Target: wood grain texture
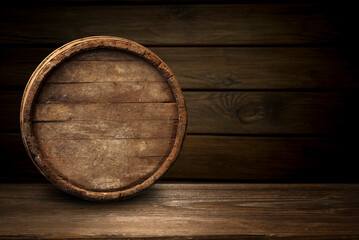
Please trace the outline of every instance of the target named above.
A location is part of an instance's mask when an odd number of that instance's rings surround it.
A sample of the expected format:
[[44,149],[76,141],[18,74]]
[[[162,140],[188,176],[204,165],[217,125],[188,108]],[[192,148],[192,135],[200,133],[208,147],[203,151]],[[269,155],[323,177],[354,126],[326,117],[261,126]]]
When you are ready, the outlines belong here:
[[317,48],[283,47],[239,47],[235,48],[231,47],[224,48],[214,47],[208,48],[204,47],[202,48],[151,48],[163,58],[171,67],[183,88],[192,90],[201,89],[217,90],[224,89],[248,89],[252,90],[269,89],[346,89],[358,86],[358,70],[356,66],[354,55],[351,55],[351,50],[347,50],[343,48]]
[[172,90],[162,75],[153,65],[134,55],[121,51],[106,49],[97,49],[81,53],[60,64],[51,73],[44,81],[34,106],[33,123],[33,131],[44,161],[48,162],[55,171],[73,184],[92,191],[110,191],[129,187],[145,180],[159,168],[169,155],[173,146],[178,120],[177,104],[174,98]]
[[5,239],[12,238],[20,239],[25,238],[80,239],[148,239],[269,239],[357,239],[359,235],[359,186],[352,184],[308,184],[304,185],[298,184],[158,184],[134,199],[104,204],[86,202],[73,198],[58,191],[49,185],[29,184],[8,185],[2,184],[0,188],[0,237]]
[[[358,158],[355,143],[345,136],[332,138],[328,137],[256,137],[234,136],[201,136],[187,135],[180,156],[168,173],[160,179],[165,180],[218,180],[252,182],[320,182],[324,183],[331,182],[359,182],[354,159]],[[0,150],[2,157],[0,164],[0,182],[23,182],[46,181],[34,166],[26,153],[21,140],[20,134],[1,133],[0,138]],[[337,163],[339,158],[341,164]]]
[[329,43],[341,41],[341,33],[338,24],[341,18],[337,14],[335,7],[319,4],[303,3],[298,4],[254,4],[220,5],[143,5],[133,6],[129,5],[119,6],[52,6],[4,8],[1,12],[0,25],[1,33],[0,44],[62,44],[81,37],[95,35],[112,35],[127,38],[143,44],[154,45],[229,44],[296,44]]
[[45,84],[37,99],[37,103],[70,103],[74,104],[79,103],[119,103],[132,102],[136,103],[141,102],[147,102],[151,103],[158,102],[163,103],[167,102],[170,103],[175,101],[171,89],[165,82],[161,83],[142,82],[122,83],[115,82],[111,83],[89,83],[75,82],[77,83],[55,84]]
[[[186,107],[180,87],[166,64],[148,49],[132,41],[120,38],[105,36],[94,36],[73,41],[57,49],[42,61],[31,77],[25,89],[21,103],[20,126],[23,141],[26,149],[37,168],[56,186],[68,193],[90,200],[110,200],[130,197],[150,186],[162,176],[177,158],[186,131],[187,117]],[[80,64],[87,61],[91,64]]]
[[[122,121],[135,120],[173,120],[178,119],[178,115],[175,103],[117,103],[113,104],[111,103],[103,104],[94,103],[86,104],[82,103],[82,104],[76,103],[78,104],[36,104],[36,108],[33,115],[33,121],[66,121],[77,120],[82,121],[91,119],[99,121],[101,120],[108,121],[122,119]],[[152,110],[156,108],[156,112]],[[96,112],[96,115],[92,114]]]
[[[346,89],[358,87],[358,76],[357,63],[352,51],[341,48],[331,48],[273,47],[186,47],[150,47],[153,51],[161,57],[171,68],[183,89],[210,89],[298,89]],[[53,49],[43,48],[2,48],[0,54],[0,86],[24,87],[29,77],[38,64]],[[95,58],[88,57],[91,61],[78,61],[73,64],[88,64],[95,67]],[[116,71],[115,68],[117,59],[113,59],[109,55],[106,59],[113,65],[112,71]],[[129,78],[132,76],[131,71],[121,73]],[[97,68],[97,71],[107,71],[104,64],[103,68]],[[93,74],[88,77],[94,77],[99,75]],[[149,72],[145,68],[144,73]],[[82,74],[78,70],[76,74]],[[69,67],[63,70],[68,71]]]
[[188,105],[189,119],[189,125],[188,132],[200,134],[212,133],[221,134],[317,134],[334,133],[339,132],[355,122],[356,117],[350,117],[351,113],[351,103],[355,98],[354,96],[346,93],[332,93],[320,92],[315,93],[295,92],[185,92],[186,101]]
[[[352,4],[310,3],[306,1],[274,1],[278,3],[259,1],[241,1],[234,3],[215,1],[155,1],[149,2],[140,0],[99,2],[94,0],[55,1],[15,4],[11,7],[3,6],[0,11],[0,88],[0,136],[2,157],[0,171],[5,181],[19,182],[43,178],[29,161],[17,134],[19,130],[18,115],[22,92],[13,90],[22,90],[34,69],[53,49],[68,41],[79,37],[97,34],[114,34],[136,40],[147,45],[170,66],[183,88],[192,91],[187,94],[191,99],[190,108],[190,133],[201,134],[188,137],[178,162],[164,178],[173,180],[192,179],[200,180],[300,182],[358,182],[354,163],[357,158],[355,142],[349,140],[358,133],[358,119],[355,115],[357,99],[353,90],[358,88],[357,40],[354,36],[356,9]],[[120,105],[101,109],[96,104],[88,105],[90,111],[81,111],[88,116],[92,110],[109,120],[99,124],[101,128],[94,135],[106,132],[108,136],[118,136],[108,131],[113,123],[110,116],[117,114],[132,119],[138,118],[140,112],[146,112],[146,118],[171,119],[173,107],[166,105],[156,106],[156,114],[150,111],[154,105],[147,105],[137,111],[126,112]],[[80,59],[74,64],[91,65],[92,73],[103,73],[100,79],[91,73],[89,82],[108,81],[104,73],[109,72],[131,78],[132,71],[117,72],[118,61],[134,60],[128,56],[118,59],[107,56],[107,64],[95,69],[99,62],[95,56],[87,56],[87,63]],[[49,116],[62,116],[64,120],[73,119],[81,108],[59,104]],[[80,123],[66,124],[66,129],[75,128],[82,133],[77,136],[64,132],[64,138],[90,139],[87,128]],[[133,129],[142,127],[138,121],[122,137],[147,137],[151,134],[161,134],[151,129],[135,133]],[[52,121],[46,114],[51,109],[42,104],[41,121]],[[53,136],[50,125],[43,129]],[[198,95],[191,90],[207,91]],[[116,127],[123,128],[122,122]]]
[[[352,112],[356,105],[357,99],[354,92],[228,92],[191,92],[184,92],[189,114],[188,133],[225,134],[324,134],[345,132],[358,130],[355,123],[358,119]],[[12,91],[1,94],[2,104],[1,110],[4,117],[0,119],[0,130],[18,130],[18,114],[21,98],[21,92]],[[165,103],[157,113],[151,113],[150,105],[146,105],[129,114],[125,113],[120,106],[113,108],[99,108],[95,104],[87,106],[92,109],[101,112],[101,116],[110,120],[112,114],[119,114],[114,116],[126,116],[130,119],[139,118],[141,112],[146,116],[151,116],[162,119],[174,119],[172,113],[167,111],[172,107]],[[70,106],[59,104],[53,108],[41,107],[43,114],[41,120],[52,120],[48,118],[53,115],[67,119],[79,116],[86,116],[86,111],[82,111],[74,105]],[[57,111],[67,114],[56,114]]]
[[[80,158],[99,159],[100,163],[106,158],[115,163],[111,164],[103,164],[102,168],[112,168],[111,166],[116,164],[121,165],[131,164],[131,157],[144,157],[148,156],[161,157],[167,157],[171,149],[174,140],[168,138],[164,139],[157,138],[145,139],[138,139],[100,139],[92,140],[94,139],[72,140],[67,139],[61,140],[37,140],[42,153],[42,157],[52,159],[57,159],[62,157],[70,159],[73,158],[73,162],[76,162]],[[126,171],[122,171],[118,174],[126,174]],[[65,175],[71,179],[72,175]],[[89,166],[92,162],[89,161]],[[96,161],[93,164],[96,165]],[[82,166],[85,168],[88,166]]]
[[[44,138],[41,138],[46,141],[55,139],[60,140],[102,139],[131,139],[136,138],[140,139],[159,138],[164,138],[171,139],[175,137],[175,133],[174,128],[177,124],[177,120],[133,120],[126,122],[96,120],[94,121],[61,121],[53,122],[49,121],[41,122],[34,122],[33,125],[34,131]],[[61,128],[61,132],[57,131]]]
[[161,73],[148,62],[128,52],[111,49],[96,49],[73,56],[64,63],[58,66],[46,80],[47,83],[125,83],[150,83],[155,82],[158,84],[163,83]]

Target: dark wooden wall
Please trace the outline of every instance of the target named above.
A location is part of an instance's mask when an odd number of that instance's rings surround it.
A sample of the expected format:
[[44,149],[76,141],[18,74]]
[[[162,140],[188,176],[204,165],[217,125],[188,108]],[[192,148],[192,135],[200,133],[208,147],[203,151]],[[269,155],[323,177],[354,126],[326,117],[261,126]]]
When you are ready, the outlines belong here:
[[235,3],[211,0],[195,1],[171,1],[71,0],[55,1],[32,1],[22,6],[16,1],[9,6],[1,8],[0,15],[0,182],[23,182],[44,181],[25,153],[19,134],[19,109],[23,89],[33,70],[52,50],[74,39],[95,35],[109,35],[127,38],[147,46],[169,64],[183,88],[189,111],[189,123],[188,134],[180,157],[175,165],[163,179],[169,180],[261,182],[359,182],[359,175],[354,167],[359,158],[357,149],[358,119],[358,62],[355,32],[356,27],[354,7],[347,4],[335,5],[303,1],[262,1],[239,1]]

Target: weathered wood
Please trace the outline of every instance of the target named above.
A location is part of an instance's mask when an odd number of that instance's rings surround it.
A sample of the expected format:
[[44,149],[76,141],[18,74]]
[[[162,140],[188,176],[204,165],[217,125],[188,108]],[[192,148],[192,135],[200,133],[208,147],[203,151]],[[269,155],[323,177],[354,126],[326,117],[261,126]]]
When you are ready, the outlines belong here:
[[[355,93],[345,92],[185,92],[186,99],[189,115],[189,133],[224,134],[319,134],[355,132],[357,129],[357,116],[351,112],[356,108],[357,99]],[[95,111],[105,119],[111,120],[111,115],[118,116],[124,116],[126,120],[140,118],[142,110],[144,118],[174,119],[175,115],[170,112],[173,107],[168,102],[155,107],[158,112],[151,112],[151,106],[143,103],[140,107],[136,107],[134,112],[125,111],[119,106],[113,108],[109,107],[98,108],[96,104],[87,106],[89,111],[82,110],[75,105],[70,106],[61,104],[52,108],[41,105],[36,111],[42,111],[40,121],[51,120],[46,115],[59,117],[59,120],[72,119],[82,116],[91,116],[91,112]],[[5,92],[0,96],[2,105],[0,109],[2,117],[0,121],[0,130],[18,130],[18,111],[21,99],[21,92],[13,92]],[[34,114],[38,118],[40,113]]]
[[89,82],[102,83],[107,82],[114,83],[114,78],[116,83],[121,82],[152,82],[163,83],[161,73],[149,63],[138,57],[125,52],[105,49],[96,49],[92,51],[79,54],[57,67],[47,79],[47,83],[91,83]]
[[96,204],[75,199],[58,191],[49,185],[41,184],[6,184],[1,184],[0,189],[0,236],[5,239],[12,238],[91,239],[190,239],[336,239],[359,239],[359,186],[355,184],[196,184],[158,184],[136,198],[122,202],[115,202],[108,204]]
[[[355,57],[352,53],[352,49],[347,50],[342,48],[311,48],[289,47],[240,47],[236,48],[230,47],[201,47],[150,47],[153,51],[161,57],[171,68],[178,79],[183,89],[256,89],[347,89],[357,87],[358,70],[354,67],[357,65]],[[0,51],[0,86],[15,86],[24,87],[28,78],[41,60],[53,50],[46,48],[5,48]],[[118,60],[109,54],[105,60],[111,61]],[[78,64],[87,64],[83,62],[74,62]],[[90,55],[85,57],[94,60]],[[132,72],[127,72],[129,78]],[[78,70],[75,74],[82,74]],[[88,77],[96,77],[96,74]]]
[[[101,104],[94,103],[90,104],[36,104],[36,108],[33,115],[33,121],[57,121],[86,120],[92,119],[93,120],[117,120],[120,118],[123,120],[172,120],[178,119],[178,115],[175,103],[131,103]],[[152,110],[156,108],[156,112]]]
[[49,7],[25,7],[17,6],[13,8],[3,8],[0,16],[1,44],[61,44],[83,36],[100,35],[113,35],[127,38],[148,45],[171,44],[175,45],[182,44],[292,44],[315,43],[331,43],[340,41],[342,29],[338,23],[342,19],[335,8],[328,5],[306,3],[294,4],[249,4],[227,5],[163,5],[85,6],[81,5]]
[[[73,149],[68,148],[68,143],[60,143],[52,141],[45,145],[57,143],[65,149],[66,153],[61,155],[70,155],[70,157],[53,157],[58,153],[59,149],[55,149],[56,153],[50,152],[50,159],[46,156],[43,157],[44,160],[51,163],[51,167],[57,170],[59,175],[66,176],[70,176],[72,184],[78,187],[83,188],[89,191],[103,192],[108,191],[117,191],[120,189],[127,189],[135,186],[145,181],[154,174],[161,164],[168,156],[167,145],[160,141],[156,141],[157,146],[165,146],[161,148],[154,145],[147,147],[147,154],[151,151],[157,151],[160,156],[137,156],[138,152],[133,155],[124,156],[123,151],[127,152],[125,148],[121,148],[121,151],[116,151],[117,155],[114,153],[109,154],[108,151],[93,151],[93,149],[99,148],[98,145],[104,143],[85,142],[92,148],[88,148],[85,156],[83,152],[77,153],[74,149],[84,151],[83,148],[75,145]],[[142,145],[135,141],[121,141],[121,143],[112,141],[110,144],[107,140],[106,145],[108,148],[113,147],[118,148],[118,145],[126,146],[128,148],[139,147],[150,142],[141,141]],[[40,142],[40,149],[47,154],[47,151],[54,151],[54,149],[49,150],[43,148]],[[75,143],[73,140],[69,143]],[[78,156],[80,154],[85,157]]]
[[185,92],[186,101],[188,105],[189,119],[189,133],[244,134],[314,134],[339,133],[343,131],[347,131],[348,127],[352,125],[351,132],[356,130],[356,117],[352,115],[353,104],[356,100],[355,94],[316,92],[318,93],[286,92]]
[[[131,164],[130,159],[126,162],[122,162],[121,160],[126,158],[151,156],[156,157],[167,157],[171,149],[173,143],[173,139],[150,138],[152,139],[110,139],[112,140],[104,139],[89,139],[73,140],[69,139],[59,140],[42,140],[42,137],[38,141],[39,148],[43,157],[51,159],[52,158],[56,159],[61,157],[68,158],[84,158],[86,157],[94,159],[99,159],[99,161],[106,158],[114,162],[113,166],[118,160],[118,164]],[[110,167],[109,164],[102,164],[106,167]],[[93,164],[89,160],[88,165]],[[84,168],[87,168],[85,164]],[[124,171],[123,174],[127,174]]]
[[[172,179],[179,180],[210,180],[249,181],[303,182],[358,182],[359,180],[354,159],[358,159],[355,142],[344,136],[335,138],[323,137],[255,137],[233,136],[201,136],[187,135],[180,156],[176,162],[166,175],[160,178],[166,180]],[[26,154],[19,134],[4,134],[0,135],[0,150],[2,157],[0,164],[0,181],[17,182],[23,182],[46,181],[40,174]],[[340,158],[340,164],[337,163]]]
[[143,82],[121,83],[117,82],[107,83],[104,82],[100,83],[78,83],[64,84],[45,84],[37,99],[37,103],[70,103],[74,104],[79,103],[104,103],[147,102],[153,103],[156,102],[174,102],[174,98],[170,87],[164,82],[160,83],[152,82]]
[[[20,120],[21,133],[25,147],[34,163],[45,176],[59,188],[74,195],[93,200],[106,200],[130,197],[152,185],[165,173],[177,158],[185,135],[187,120],[186,108],[181,90],[174,76],[165,63],[149,50],[139,44],[122,38],[96,36],[76,40],[57,49],[41,62],[32,75],[25,89],[21,105]],[[91,60],[89,65],[77,63],[86,61],[87,57]],[[117,62],[108,61],[109,56]]]
[[[96,120],[90,121],[67,121],[53,122],[49,121],[41,122],[33,122],[34,133],[39,133],[43,140],[60,139],[68,139],[72,140],[81,139],[120,139],[137,138],[141,139],[152,138],[165,138],[170,139],[175,137],[175,128],[177,124],[177,120],[136,120],[138,119],[125,122]],[[61,128],[61,132],[57,131]]]
[[358,72],[355,54],[352,54],[352,49],[334,48],[309,48],[287,47],[236,47],[218,48],[213,47],[209,48],[151,48],[168,63],[178,79],[182,88],[191,90],[202,89],[216,90],[223,89],[251,90],[272,89],[270,90],[279,89],[345,89],[358,87]]

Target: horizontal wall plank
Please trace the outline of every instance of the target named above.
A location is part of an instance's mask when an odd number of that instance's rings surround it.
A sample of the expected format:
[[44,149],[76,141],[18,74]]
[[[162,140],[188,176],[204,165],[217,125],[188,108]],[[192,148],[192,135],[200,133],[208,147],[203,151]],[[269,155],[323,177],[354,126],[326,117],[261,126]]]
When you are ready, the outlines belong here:
[[[179,81],[182,89],[292,89],[340,89],[357,88],[359,84],[357,80],[359,76],[357,67],[356,58],[351,55],[351,51],[341,48],[311,48],[289,47],[213,47],[209,48],[187,47],[151,47],[151,49],[169,65]],[[47,48],[3,48],[0,52],[0,87],[24,87],[35,68],[53,49]]]
[[214,240],[227,239],[256,239],[260,240],[275,239],[290,239],[301,240],[316,239],[320,240],[349,239],[358,239],[359,235],[359,184],[170,184],[157,184],[142,194],[132,199],[108,203],[95,203],[87,201],[82,201],[59,191],[49,184],[0,184],[0,238],[5,239],[136,239],[180,240],[191,239],[197,240],[204,239]]
[[[357,98],[354,93],[332,92],[193,92],[184,92],[187,105],[189,117],[188,128],[188,133],[211,134],[329,134],[347,132],[356,132],[358,117],[352,112],[356,107]],[[5,117],[0,118],[0,131],[18,131],[19,127],[19,112],[22,92],[14,91],[7,91],[0,94],[0,115]],[[73,106],[67,108],[65,117],[75,115],[76,108]]]
[[356,131],[356,122],[358,118],[352,115],[352,109],[357,101],[354,94],[335,92],[253,92],[185,92],[185,97],[188,107],[189,119],[188,132],[205,134],[209,133],[224,134],[317,134],[336,133],[352,131]]
[[169,65],[180,82],[182,89],[249,89],[253,90],[260,89],[337,89],[359,87],[358,81],[359,73],[354,55],[351,55],[350,51],[342,48],[315,48],[271,47],[241,47],[233,48],[151,48]]
[[[253,181],[304,182],[359,182],[359,178],[352,159],[358,159],[355,143],[346,138],[292,137],[254,137],[232,136],[202,136],[188,135],[185,140],[184,145],[179,158],[171,169],[162,179],[191,180],[195,179],[218,180]],[[45,181],[28,157],[22,144],[20,134],[2,134],[0,136],[0,149],[2,156],[0,163],[0,181]]]
[[[234,1],[224,0],[105,0],[107,1],[99,0],[54,0],[50,1],[42,0],[33,0],[31,4],[27,2],[24,2],[23,5],[26,6],[36,5],[55,6],[69,5],[70,6],[82,4],[81,5],[87,4],[85,5],[130,5],[132,4],[137,5],[141,4],[146,5],[155,5],[153,4],[160,5],[158,4],[167,5],[189,4],[193,5],[202,4],[229,4],[233,5]],[[261,3],[265,3],[269,4],[278,3],[313,3],[320,2],[322,1],[314,0],[270,0],[272,1],[264,0],[238,0],[235,2],[236,4]],[[9,2],[6,6],[16,6],[16,2]]]
[[352,116],[352,108],[355,101],[353,94],[341,93],[309,93],[287,92],[185,92],[185,96],[189,112],[189,133],[244,134],[316,134],[335,133],[345,129],[349,129],[354,130],[356,117]]
[[187,179],[214,179],[229,180],[252,181],[279,181],[322,182],[331,181],[335,182],[348,181],[359,181],[352,158],[358,158],[355,145],[349,139],[308,137],[266,137],[222,136],[214,136],[188,135],[186,139],[180,157],[173,167],[164,178]]
[[248,4],[226,5],[160,5],[86,6],[35,6],[29,7],[20,5],[13,8],[2,8],[0,16],[0,25],[1,33],[0,44],[48,44],[61,45],[77,38],[94,35],[112,35],[127,38],[138,42],[142,44],[155,45],[232,44],[297,44],[328,43],[339,42],[342,36],[339,25],[341,18],[336,16],[337,12],[326,4],[298,3],[300,4]]

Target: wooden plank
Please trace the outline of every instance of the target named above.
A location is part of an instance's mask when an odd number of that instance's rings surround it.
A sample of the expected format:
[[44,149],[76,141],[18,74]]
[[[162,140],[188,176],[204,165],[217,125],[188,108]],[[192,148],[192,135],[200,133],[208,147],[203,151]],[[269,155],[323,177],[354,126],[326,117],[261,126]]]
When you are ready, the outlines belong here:
[[[151,71],[151,74],[153,74],[152,68],[150,67],[151,65],[147,62],[128,52],[117,49],[108,49],[104,48],[102,49],[94,49],[76,54],[77,55],[70,57],[72,58],[67,61],[84,61],[88,62],[97,61],[121,61],[122,64],[126,64],[126,68],[133,68],[132,64],[138,64],[142,63],[146,66],[140,65],[138,65],[142,68],[147,71]],[[125,71],[132,71],[132,69],[122,69]],[[78,62],[74,62],[71,64],[79,64]],[[136,69],[137,71],[141,71],[142,69]],[[98,67],[96,66],[94,65],[94,67]],[[100,67],[104,67],[106,66],[102,66]]]
[[0,44],[49,44],[60,45],[81,37],[95,35],[112,35],[127,38],[143,44],[152,45],[225,44],[294,44],[331,43],[339,41],[342,36],[339,21],[342,20],[335,8],[328,5],[305,3],[293,4],[248,4],[226,5],[143,5],[103,6],[94,5],[56,6],[41,6],[5,8],[1,11],[0,25],[1,33]]
[[97,49],[78,54],[58,66],[47,79],[47,83],[88,83],[92,82],[97,83],[103,83],[114,82],[118,83],[129,82],[133,83],[140,82],[156,82],[158,83],[166,81],[159,71],[154,66],[142,59],[132,54],[121,51],[106,49]]
[[113,82],[114,80],[113,76],[116,76],[116,83],[123,82],[160,82],[162,78],[159,72],[151,66],[143,61],[68,61],[53,73],[47,80],[48,83],[67,83],[82,82],[87,83],[92,82],[101,83]]
[[169,103],[175,101],[172,91],[168,84],[165,82],[138,82],[134,83],[124,82],[121,83],[117,82],[103,82],[101,83],[77,83],[55,84],[45,84],[42,88],[37,99],[37,103],[86,103],[105,103],[144,102],[165,102]]
[[[179,158],[171,169],[162,179],[191,180],[217,180],[274,182],[358,182],[359,180],[354,159],[358,159],[356,149],[355,142],[344,136],[336,138],[300,137],[262,137],[216,136],[199,136],[187,135]],[[32,163],[25,151],[19,134],[2,134],[0,136],[0,150],[2,154],[2,161],[0,161],[0,181],[23,182],[46,181]]]
[[[355,56],[351,54],[352,50],[348,50],[341,48],[309,48],[287,47],[230,47],[226,48],[218,47],[204,48],[190,47],[152,47],[151,49],[163,59],[169,65],[179,81],[182,89],[238,89],[342,89],[357,88],[358,70],[354,67],[357,65]],[[53,49],[45,48],[2,48],[0,54],[0,86],[11,86],[24,87],[34,69]],[[106,60],[117,60],[107,56]],[[76,70],[75,74],[82,74]]]
[[307,92],[185,92],[185,98],[188,106],[189,120],[188,133],[206,134],[210,133],[223,134],[311,134],[340,133],[347,130],[357,132],[356,124],[357,118],[352,116],[351,107],[354,102],[356,102],[354,94],[347,93],[327,92],[315,92],[311,93]]
[[173,120],[132,120],[129,122],[107,121],[100,120],[100,121],[73,121],[55,122],[48,121],[44,122],[34,122],[33,127],[35,132],[42,136],[41,138],[45,140],[56,139],[68,139],[72,140],[81,139],[113,139],[136,138],[175,138],[177,121]]
[[[88,190],[99,191],[109,191],[123,188],[127,188],[132,185],[133,186],[144,181],[156,171],[160,165],[166,158],[165,156],[158,157],[144,156],[125,156],[121,153],[116,156],[116,161],[108,156],[95,156],[77,157],[75,156],[54,158],[56,157],[44,158],[44,160],[51,163],[51,165],[59,175],[65,178],[71,178],[72,184],[78,187],[83,187]],[[100,145],[96,147],[98,148],[104,147]],[[104,172],[106,172],[106,176],[102,176]]]
[[58,191],[48,184],[2,184],[0,188],[0,236],[5,239],[12,238],[93,239],[126,239],[130,238],[143,239],[269,239],[357,239],[359,235],[359,186],[355,184],[212,184],[157,184],[147,191],[134,199],[103,204],[81,201]]
[[94,156],[105,159],[106,158],[113,160],[122,155],[126,155],[126,157],[142,157],[153,156],[155,157],[168,155],[169,151],[173,144],[173,140],[165,138],[162,139],[158,138],[153,139],[112,139],[108,140],[100,139],[92,140],[94,139],[58,140],[57,139],[51,140],[38,140],[39,147],[44,158],[53,158],[80,157],[84,158],[90,156]]
[[[42,104],[37,104],[34,112],[33,119],[35,121],[53,121],[88,120],[90,119],[99,121],[102,120],[132,120],[164,120],[177,119],[178,117],[177,109],[175,103],[120,103],[118,104]],[[152,110],[156,108],[156,112]],[[95,115],[92,113],[98,113]]]
[[33,72],[43,59],[55,49],[43,48],[2,48],[0,52],[0,82],[1,86],[17,86],[25,88],[26,84],[30,77]]
[[180,82],[182,88],[195,90],[198,89],[248,89],[252,90],[265,89],[338,89],[358,87],[358,72],[355,54],[352,54],[352,49],[348,50],[341,48],[311,48],[289,47],[234,47],[222,48],[151,48],[169,65]]
[[[46,132],[34,132],[35,137],[37,138],[38,148],[41,153],[41,159],[52,167],[50,168],[64,179],[70,179],[73,185],[87,190],[100,191],[114,191],[123,188],[127,189],[142,182],[154,174],[154,173],[168,157],[173,147],[174,140],[170,138],[148,138],[116,139],[112,138],[106,139],[97,138],[91,139],[49,139]],[[59,133],[63,128],[59,128]]]
[[[165,177],[169,179],[226,180],[265,182],[337,182],[358,182],[359,180],[354,161],[358,156],[356,149],[355,143],[345,136],[335,138],[303,137],[261,137],[227,136],[213,136],[189,135],[186,139],[180,157]],[[340,164],[337,163],[340,158]]]
[[[358,119],[352,112],[357,101],[355,93],[345,92],[184,92],[189,115],[188,133],[223,134],[324,134],[358,132],[357,123]],[[134,108],[132,112],[124,111],[118,104],[116,108],[111,105],[100,108],[95,104],[86,106],[87,111],[74,105],[47,105],[38,108],[39,112],[35,112],[35,120],[45,121],[52,120],[50,116],[56,116],[57,120],[64,120],[85,118],[90,120],[92,111],[98,111],[101,119],[110,120],[114,118],[135,119],[139,116],[144,116],[148,119],[152,116],[160,116],[155,119],[173,119],[177,118],[168,110],[174,107],[169,103],[163,103],[157,112],[150,111],[150,106],[140,104],[142,107]],[[17,130],[19,125],[18,118],[21,96],[21,92],[12,91],[3,93],[0,97],[2,105],[0,109],[1,113],[0,130]]]

